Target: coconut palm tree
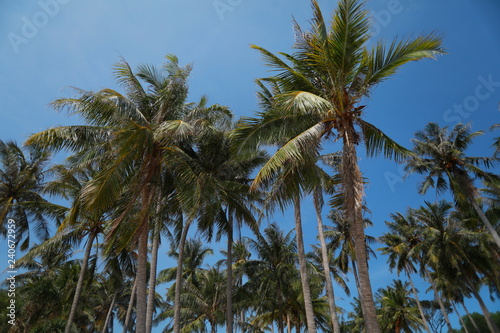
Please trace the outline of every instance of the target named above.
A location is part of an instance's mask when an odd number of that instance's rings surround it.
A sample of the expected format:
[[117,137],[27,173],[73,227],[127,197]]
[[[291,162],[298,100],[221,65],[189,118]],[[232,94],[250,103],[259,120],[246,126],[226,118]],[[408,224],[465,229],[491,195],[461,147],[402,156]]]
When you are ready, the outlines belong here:
[[[16,276],[16,291],[20,297],[16,301],[16,321],[19,325],[19,331],[27,331],[43,324],[53,324],[58,326],[57,331],[64,330],[65,321],[63,315],[67,310],[64,305],[71,299],[70,293],[72,292],[73,282],[78,274],[78,264],[67,260],[70,258],[71,245],[68,243],[61,243],[59,247],[55,247],[41,251],[35,255],[37,244],[30,251],[17,261],[17,265],[25,272]],[[39,302],[41,298],[45,302]]]
[[435,187],[438,194],[442,193],[449,188],[458,207],[463,210],[469,209],[471,205],[497,245],[500,249],[500,236],[485,215],[478,202],[479,194],[473,180],[478,179],[492,183],[498,183],[500,178],[493,173],[482,170],[481,166],[488,168],[497,163],[500,159],[491,157],[469,157],[464,153],[472,143],[473,139],[484,133],[481,131],[471,132],[471,125],[457,124],[449,131],[447,126],[442,128],[436,123],[430,122],[425,126],[424,130],[416,133],[412,141],[415,154],[411,159],[407,161],[406,169],[408,173],[416,173],[425,175],[423,182],[418,186],[419,193],[425,194],[430,187]]
[[[350,296],[350,290],[348,286],[345,278],[345,274],[340,270],[338,264],[339,262],[335,256],[334,252],[329,247],[328,255],[329,261],[329,271],[331,275],[331,280],[335,281],[342,289],[344,293],[348,296]],[[323,271],[323,263],[322,252],[321,248],[316,245],[312,245],[312,251],[307,254],[308,261],[313,265],[317,271],[319,275],[325,275],[327,273]],[[336,306],[336,312],[339,312],[338,308]],[[326,276],[322,277],[326,279]]]
[[[224,233],[228,236],[227,249],[228,258],[227,265],[227,310],[226,327],[228,331],[232,331],[233,322],[232,297],[233,286],[232,261],[233,230],[245,223],[255,232],[259,225],[253,213],[257,211],[255,203],[259,196],[258,192],[249,192],[249,177],[251,172],[266,159],[266,154],[262,151],[257,150],[246,154],[237,154],[233,147],[232,139],[229,131],[224,131],[224,128],[220,127],[199,135],[194,141],[193,148],[189,155],[183,173],[190,172],[197,180],[196,186],[199,190],[195,200],[187,198],[196,211],[195,215],[199,230],[211,241],[215,230],[217,230],[216,240],[219,240]],[[183,246],[192,220],[184,225],[178,247],[178,262],[181,263],[183,256]],[[182,287],[181,273],[178,269],[175,286],[177,292],[175,303],[179,303]],[[174,327],[179,327],[180,309],[177,309],[174,319]]]
[[[227,119],[230,114],[226,107],[203,107],[203,101],[197,105],[185,103],[188,91],[187,80],[192,66],[180,67],[177,57],[169,55],[165,64],[161,69],[151,66],[140,66],[136,74],[124,59],[114,66],[118,83],[126,90],[126,96],[110,89],[103,89],[97,92],[76,90],[78,97],[59,99],[51,104],[57,109],[66,109],[77,112],[89,124],[54,128],[43,131],[30,137],[27,143],[56,150],[68,149],[78,152],[86,149],[85,156],[89,164],[105,160],[107,167],[99,172],[83,189],[79,199],[84,210],[107,210],[118,201],[120,205],[115,207],[117,215],[108,230],[107,239],[119,239],[124,246],[131,247],[134,243],[138,250],[137,287],[137,311],[136,332],[145,333],[147,329],[147,275],[148,239],[150,227],[150,217],[156,210],[155,200],[158,196],[166,163],[175,172],[174,162],[184,159],[186,152],[182,149],[188,146],[190,136],[218,120]],[[135,211],[135,216],[131,220],[130,213]],[[185,179],[179,176],[177,180]]]
[[198,283],[197,286],[187,283],[184,288],[182,295],[183,313],[189,317],[184,320],[182,332],[192,332],[194,328],[198,330],[203,321],[207,321],[210,325],[212,333],[216,333],[219,326],[223,325],[225,321],[226,299],[225,291],[226,283],[226,274],[222,271],[220,267],[216,266],[203,271],[199,271],[197,279]]
[[390,271],[396,269],[398,275],[403,271],[405,272],[414,295],[416,304],[419,310],[422,322],[425,330],[430,333],[431,332],[428,324],[415,287],[411,275],[417,272],[415,265],[418,261],[421,253],[415,253],[415,248],[422,242],[421,233],[422,229],[414,217],[409,213],[407,217],[400,213],[391,214],[392,221],[386,222],[389,232],[385,233],[378,239],[388,246],[380,248],[382,254],[388,255],[388,260]]
[[14,219],[16,228],[16,244],[20,244],[20,250],[27,250],[33,240],[33,234],[40,240],[46,240],[49,236],[48,218],[62,216],[64,209],[55,205],[50,204],[42,195],[46,172],[46,168],[51,156],[48,152],[31,147],[22,148],[12,141],[5,142],[0,139],[0,234],[7,236],[7,219]]
[[[197,272],[204,269],[202,267],[206,258],[213,254],[213,250],[207,246],[199,239],[187,239],[184,251],[184,255],[182,273],[182,279],[196,286],[197,284]],[[177,267],[172,267],[160,271],[158,275],[157,282],[159,284],[175,281]],[[174,258],[178,258],[178,254],[175,250],[171,250],[168,255]]]
[[254,215],[259,212],[255,203],[261,200],[259,192],[249,192],[251,173],[267,159],[267,153],[258,150],[244,154],[236,154],[232,137],[229,131],[210,132],[206,137],[200,137],[196,147],[196,159],[198,163],[199,177],[204,182],[199,185],[205,194],[197,219],[199,228],[207,237],[210,242],[215,228],[218,228],[216,240],[220,240],[223,234],[227,235],[226,269],[227,281],[227,291],[226,328],[227,332],[233,332],[233,306],[232,302],[234,285],[232,268],[233,258],[232,250],[234,229],[240,229],[244,223],[254,232],[258,232],[258,222]]
[[80,169],[77,164],[77,155],[72,158],[68,159],[68,165],[58,165],[54,166],[49,170],[53,178],[45,187],[43,191],[53,196],[58,196],[71,201],[72,205],[54,237],[40,246],[36,251],[44,251],[51,246],[59,246],[60,242],[69,242],[75,246],[83,239],[87,236],[87,241],[85,247],[80,272],[71,307],[66,324],[65,332],[69,333],[72,328],[73,320],[75,316],[83,288],[84,281],[91,255],[91,250],[95,240],[103,233],[105,224],[108,216],[105,211],[95,210],[92,211],[82,210],[77,199],[84,185],[91,180],[93,174],[97,174],[97,171]]
[[[442,201],[434,204],[426,203],[426,206],[414,211],[415,217],[423,224],[422,235],[423,241],[420,246],[423,253],[423,263],[426,274],[435,288],[441,290],[442,295],[453,301],[457,292],[466,295],[473,294],[477,299],[487,318],[492,332],[499,332],[495,325],[478,292],[482,283],[481,275],[488,274],[489,267],[493,261],[489,255],[490,251],[484,251],[486,240],[483,233],[469,230],[465,228],[463,222],[457,218],[461,215],[451,212],[452,204]],[[451,331],[451,324],[447,324]]]
[[258,303],[252,306],[257,310],[257,314],[272,313],[271,318],[258,317],[259,319],[254,320],[254,324],[258,321],[265,321],[269,324],[276,320],[281,332],[281,330],[286,319],[287,303],[291,288],[291,284],[298,280],[298,273],[295,267],[295,260],[296,246],[293,235],[291,231],[287,233],[281,230],[277,224],[272,223],[264,229],[263,235],[257,234],[255,239],[247,239],[249,248],[257,254],[258,259],[251,260],[246,263],[245,271],[247,271],[248,281],[243,288],[250,290],[249,294],[257,295],[260,300],[256,300]]
[[378,303],[380,304],[380,321],[384,331],[397,333],[406,332],[411,333],[419,330],[422,326],[422,320],[420,317],[419,311],[416,306],[415,301],[410,295],[409,287],[410,287],[408,282],[403,282],[400,280],[394,280],[392,284],[385,288],[379,289],[377,296]]
[[[216,264],[216,267],[206,269],[202,267],[206,258],[213,253],[212,249],[204,245],[200,239],[188,239],[185,244],[182,277],[183,281],[180,300],[181,316],[180,320],[181,332],[206,331],[207,323],[210,324],[212,330],[215,330],[220,324],[224,323],[225,291],[226,279],[225,274],[220,268],[220,264]],[[169,289],[167,293],[168,300],[175,301],[177,289],[175,285],[177,283],[176,279],[177,267],[173,267],[160,271],[157,283],[162,283],[176,281]],[[160,320],[174,317],[175,309],[171,306],[165,309],[159,316]],[[168,255],[177,258],[179,254],[173,249]],[[167,327],[165,331],[173,331],[174,323],[172,320],[172,324]]]
[[[342,273],[347,274],[352,269],[359,297],[361,298],[361,294],[358,271],[356,267],[356,256],[354,250],[355,245],[352,236],[349,221],[342,217],[342,214],[336,211],[332,211],[328,216],[334,226],[325,226],[325,236],[328,241],[328,249],[336,255],[337,266]],[[374,237],[365,234],[365,245],[368,258],[370,255],[375,256],[375,253],[369,245],[375,241]],[[365,228],[374,224],[371,221],[364,218]],[[360,302],[361,306],[364,304]]]
[[[392,42],[388,47],[380,41],[370,50],[366,47],[370,37],[371,20],[361,1],[355,0],[340,0],[329,25],[325,22],[317,1],[312,0],[314,14],[311,28],[305,33],[297,23],[295,27],[296,35],[295,52],[291,54],[281,53],[277,55],[261,47],[255,46],[263,55],[267,64],[277,71],[277,75],[259,82],[279,87],[277,96],[270,90],[274,105],[271,111],[263,111],[257,119],[247,118],[240,126],[241,148],[261,144],[279,144],[279,149],[256,177],[256,182],[293,160],[304,160],[319,153],[319,149],[325,140],[338,139],[343,143],[341,169],[343,194],[345,199],[343,208],[352,227],[363,298],[367,326],[370,332],[379,332],[367,266],[362,217],[363,182],[357,159],[356,147],[364,141],[370,155],[383,152],[385,156],[400,159],[404,156],[405,150],[387,137],[383,132],[363,120],[364,101],[374,87],[392,75],[405,63],[426,58],[432,58],[441,53],[441,39],[433,34],[412,39]],[[309,308],[308,324],[309,332],[315,332]]]

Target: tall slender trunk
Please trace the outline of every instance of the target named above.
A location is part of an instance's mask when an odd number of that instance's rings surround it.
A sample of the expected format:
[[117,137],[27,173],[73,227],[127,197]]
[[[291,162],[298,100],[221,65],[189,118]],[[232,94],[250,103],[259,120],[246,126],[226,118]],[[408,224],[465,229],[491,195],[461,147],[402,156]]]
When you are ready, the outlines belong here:
[[174,302],[174,333],[180,333],[180,317],[181,303],[180,301],[182,289],[182,273],[183,269],[184,249],[189,228],[192,220],[189,219],[184,226],[182,231],[178,249],[178,258],[176,274],[176,280]]
[[108,333],[113,333],[114,331],[114,320],[115,316],[114,312],[111,312],[110,320],[109,321],[107,327],[108,325]]
[[117,293],[114,294],[114,295],[108,311],[103,328],[102,333],[106,333],[107,329],[109,325],[110,319],[112,316],[114,305],[117,297]]
[[335,298],[331,275],[329,262],[330,262],[327,250],[327,247],[324,235],[323,227],[323,223],[321,213],[322,202],[321,198],[321,194],[315,191],[313,197],[314,204],[316,213],[318,233],[320,243],[322,259],[322,263],[324,271],[326,285],[326,289],[330,313],[331,319],[332,328],[334,333],[340,333],[340,328],[336,312]]
[[307,270],[307,265],[304,248],[302,226],[300,204],[300,196],[296,195],[294,202],[294,208],[296,232],[298,254],[300,273],[304,299],[306,316],[306,320],[309,333],[316,333],[316,329],[315,325],[311,294],[310,291],[309,278]]
[[424,265],[424,271],[426,276],[430,283],[433,290],[434,296],[439,305],[445,321],[449,331],[453,331],[447,312],[440,296],[439,295],[435,282],[431,277]]
[[353,275],[355,280],[355,284],[357,289],[359,302],[361,309],[362,314],[366,312],[364,309],[365,302],[364,304],[363,299],[363,295],[361,289],[359,280],[359,276],[357,272],[356,264],[355,259],[353,259],[352,264]]
[[283,320],[279,319],[281,320],[278,320],[278,332],[280,333],[284,333],[284,328],[285,324],[284,324]]
[[139,237],[137,269],[137,284],[136,295],[137,299],[136,308],[136,329],[135,333],[146,333],[146,323],[147,301],[147,285],[148,281],[147,277],[148,251],[148,245],[149,233],[148,222],[146,219],[144,227]]
[[474,319],[469,312],[463,301],[462,300],[461,304],[465,311],[467,315],[475,329],[475,330],[477,333],[481,333],[477,324]]
[[498,333],[500,332],[497,326],[493,320],[491,314],[488,310],[485,304],[480,295],[475,289],[471,288],[474,296],[477,300],[480,306],[485,318],[488,327],[492,333]]
[[479,206],[473,198],[472,200],[472,204],[478,215],[481,220],[486,227],[492,237],[499,249],[500,247],[500,237],[495,229],[491,224],[480,207]]
[[407,270],[405,270],[413,292],[422,321],[424,325],[425,330],[429,333],[431,333],[429,326],[427,321],[421,304],[419,300],[418,294],[413,282],[410,272]]
[[290,316],[288,313],[286,319],[287,329],[287,333],[291,333],[291,329]]
[[364,304],[362,301],[363,297],[361,290],[359,279],[359,276],[357,272],[356,264],[354,259],[353,258],[352,265],[353,275],[355,280],[355,284],[358,292],[358,298],[360,302],[361,309],[363,314],[364,312],[363,308]]
[[133,286],[131,292],[130,300],[128,306],[125,321],[124,326],[123,333],[127,333],[131,317],[133,309],[133,305],[135,300],[137,285],[137,277],[135,277]]
[[[244,328],[245,320],[245,310],[243,309],[241,309],[240,314],[240,324],[241,332],[243,333],[245,332]],[[240,284],[239,284],[241,287],[242,283],[242,279],[240,279]]]
[[233,296],[233,272],[232,268],[233,260],[232,250],[233,246],[233,221],[232,216],[229,212],[228,221],[227,258],[227,274],[226,297],[226,333],[233,333],[233,304],[232,300]]
[[[146,332],[151,333],[152,327],[153,318],[154,310],[154,304],[156,293],[156,278],[158,257],[158,253],[160,242],[160,233],[161,225],[162,221],[158,220],[155,225],[153,233],[153,240],[151,253],[151,257],[150,270],[148,295],[146,315]],[[157,210],[157,212],[157,218],[159,215]]]
[[459,312],[458,311],[454,302],[451,302],[453,308],[461,324],[464,329],[465,333],[469,333],[469,332]]
[[343,134],[342,173],[342,181],[344,189],[344,212],[350,224],[351,231],[354,242],[354,249],[359,277],[360,287],[362,298],[361,297],[364,321],[368,333],[380,333],[380,328],[378,323],[376,311],[369,274],[368,263],[368,258],[365,240],[364,225],[362,217],[362,204],[364,193],[364,187],[361,173],[358,165],[355,141],[355,131],[351,123],[344,124],[345,131]]
[[84,256],[82,263],[76,288],[71,308],[65,328],[65,333],[70,333],[71,329],[78,305],[81,294],[83,289],[84,277],[87,269],[93,242],[96,236],[92,231],[89,235],[85,249]]

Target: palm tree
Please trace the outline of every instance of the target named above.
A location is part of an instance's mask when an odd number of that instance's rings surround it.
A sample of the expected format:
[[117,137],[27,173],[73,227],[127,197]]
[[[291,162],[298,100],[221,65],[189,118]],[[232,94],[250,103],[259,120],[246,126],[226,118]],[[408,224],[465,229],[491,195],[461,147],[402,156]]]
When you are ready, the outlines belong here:
[[[204,245],[200,239],[188,239],[184,248],[184,255],[182,271],[182,279],[196,286],[198,273],[201,270],[205,260],[208,256],[213,254],[213,250],[209,247]],[[157,279],[157,283],[160,284],[175,281],[177,267],[172,267],[159,271]],[[178,258],[178,254],[174,249],[167,254],[174,258]]]
[[419,316],[419,311],[415,305],[415,300],[410,297],[409,285],[408,281],[404,283],[400,280],[394,280],[392,285],[378,291],[377,298],[380,305],[380,318],[381,326],[384,327],[384,331],[397,333],[406,332],[411,333],[419,330],[422,326],[422,320]]
[[366,327],[363,313],[360,299],[355,297],[354,297],[353,301],[351,304],[353,308],[353,310],[348,313],[348,318],[350,319],[349,326],[349,332],[359,332],[364,333],[368,332]]
[[422,228],[417,222],[415,218],[409,213],[407,217],[400,213],[391,214],[392,222],[386,222],[389,232],[378,238],[388,246],[380,248],[382,254],[388,255],[388,261],[390,270],[396,269],[398,275],[403,271],[405,272],[413,292],[417,306],[419,310],[422,322],[424,327],[427,332],[431,332],[422,307],[418,297],[418,294],[410,274],[416,273],[415,263],[419,261],[420,253],[416,253],[415,248],[423,241],[421,237]]
[[[78,268],[76,263],[68,262],[71,247],[69,243],[62,243],[59,247],[40,252],[36,255],[33,254],[37,247],[37,244],[26,254],[16,262],[18,266],[24,270],[24,272],[16,276],[16,291],[20,297],[16,301],[16,322],[19,326],[19,331],[27,331],[45,323],[51,323],[59,326],[58,330],[64,329],[65,322],[63,315],[68,294],[74,284],[67,280],[67,276],[77,277]],[[59,274],[63,272],[66,272],[64,279]],[[64,289],[69,285],[69,289]],[[42,298],[44,302],[39,301]],[[58,325],[62,322],[62,326]]]
[[66,199],[72,200],[72,205],[54,237],[40,246],[36,251],[45,251],[47,247],[54,246],[58,247],[61,242],[79,243],[83,238],[87,237],[87,242],[85,246],[80,273],[76,287],[74,296],[66,325],[65,332],[70,333],[83,288],[84,281],[91,255],[91,250],[95,240],[103,233],[107,215],[105,211],[96,210],[92,211],[82,210],[77,199],[83,187],[92,179],[92,175],[97,173],[97,171],[80,169],[77,164],[77,157],[68,159],[68,166],[62,165],[57,165],[49,169],[54,178],[45,186],[44,191],[52,196],[56,195]]
[[29,248],[34,233],[40,241],[46,240],[49,236],[48,217],[60,217],[63,211],[60,207],[50,204],[42,195],[47,164],[51,156],[47,151],[42,151],[33,147],[26,147],[24,150],[13,141],[5,142],[0,140],[0,222],[0,233],[5,237],[7,233],[7,218],[15,220],[16,232],[16,244],[21,243],[20,249],[25,250]]
[[259,201],[260,193],[249,191],[250,176],[254,169],[264,162],[268,156],[262,151],[257,150],[246,154],[236,154],[234,147],[234,141],[229,131],[215,131],[199,138],[196,151],[196,157],[198,176],[203,182],[199,185],[203,190],[204,196],[197,219],[199,229],[211,240],[215,227],[218,228],[216,240],[220,240],[222,233],[227,235],[226,269],[227,279],[227,291],[226,328],[227,332],[233,332],[233,306],[232,302],[234,285],[232,268],[233,258],[232,250],[234,229],[240,229],[244,222],[254,232],[258,232],[258,222],[254,215],[258,210],[255,203]]
[[[408,62],[434,57],[442,52],[440,38],[432,34],[405,41],[394,41],[387,47],[379,41],[371,51],[365,47],[370,38],[370,19],[360,0],[340,0],[329,27],[325,22],[317,1],[312,0],[314,14],[311,29],[304,33],[297,23],[295,29],[297,38],[295,45],[296,52],[292,55],[283,53],[278,56],[263,48],[255,46],[263,55],[267,63],[278,72],[274,77],[261,80],[261,86],[268,82],[271,87],[277,87],[278,94],[264,89],[264,94],[271,95],[274,107],[261,113],[259,119],[248,118],[240,125],[239,134],[242,148],[260,144],[278,144],[280,147],[255,180],[263,179],[292,160],[304,160],[317,154],[323,141],[329,139],[340,139],[343,145],[341,169],[344,204],[343,208],[352,227],[363,298],[367,326],[372,333],[379,331],[368,272],[362,217],[362,202],[364,190],[361,173],[358,165],[356,148],[364,139],[369,155],[383,152],[386,157],[402,158],[406,151],[386,136],[383,132],[362,119],[363,101],[372,88],[395,73],[399,67]],[[308,320],[309,333],[316,331],[309,315]]]
[[[264,152],[258,150],[245,154],[235,154],[231,137],[228,126],[220,126],[216,128],[212,128],[194,139],[193,148],[184,161],[183,175],[190,173],[196,180],[196,194],[189,197],[183,196],[181,202],[188,203],[194,213],[184,225],[178,247],[178,262],[180,267],[184,253],[183,248],[188,230],[192,222],[196,217],[199,229],[210,241],[214,234],[214,230],[218,229],[216,237],[219,241],[223,233],[228,235],[227,288],[227,317],[226,324],[227,330],[232,331],[233,320],[232,299],[233,280],[232,263],[233,229],[245,223],[253,230],[257,231],[258,223],[253,214],[257,210],[254,201],[258,199],[259,193],[249,192],[249,176],[253,169],[263,162],[266,157]],[[182,283],[181,272],[178,268],[175,286],[176,290],[176,305],[180,302]],[[176,331],[180,329],[180,309],[177,308],[174,317],[174,326]]]
[[257,234],[255,239],[247,239],[247,243],[250,249],[257,254],[258,259],[246,261],[244,270],[248,276],[248,280],[243,287],[247,292],[248,295],[253,295],[251,307],[255,309],[257,316],[253,320],[253,324],[264,324],[268,325],[276,321],[280,332],[284,329],[285,321],[292,315],[291,311],[295,308],[292,304],[297,298],[301,291],[293,286],[299,281],[299,273],[295,266],[297,246],[291,231],[287,233],[281,230],[277,224],[272,223],[264,229],[263,235]]
[[[420,246],[424,254],[423,259],[423,268],[435,289],[440,289],[442,295],[447,296],[451,302],[457,296],[451,296],[457,293],[464,295],[473,294],[477,299],[487,318],[492,332],[499,332],[495,325],[478,292],[481,285],[481,275],[487,275],[493,261],[489,251],[484,251],[486,241],[483,233],[469,230],[465,228],[463,222],[457,218],[458,214],[449,213],[453,205],[444,201],[432,204],[426,202],[426,206],[414,211],[415,217],[423,224],[422,235],[423,241]],[[450,331],[452,326],[448,321]],[[444,315],[446,313],[441,305]]]
[[[216,329],[218,325],[224,322],[225,288],[226,278],[217,263],[216,268],[208,269],[202,268],[205,259],[214,252],[212,249],[204,245],[200,239],[187,239],[185,245],[182,272],[182,277],[183,281],[180,300],[181,315],[180,320],[181,332],[190,332],[194,330],[200,330],[204,332],[207,320],[210,324],[212,329]],[[175,301],[177,289],[175,285],[177,283],[176,279],[177,267],[173,267],[160,271],[158,277],[158,283],[162,283],[176,281],[169,289],[167,295],[169,299]],[[159,315],[159,319],[173,318],[175,311],[173,307],[169,307]],[[179,254],[173,250],[168,254],[173,257],[178,258]],[[165,330],[172,331],[174,323]]]
[[[185,158],[183,148],[188,145],[190,136],[215,120],[230,116],[226,108],[217,106],[205,108],[185,103],[188,91],[187,79],[192,66],[180,67],[176,56],[168,55],[166,64],[160,70],[152,66],[140,66],[137,74],[133,73],[128,63],[123,60],[115,65],[115,74],[119,82],[127,93],[127,97],[112,89],[104,89],[98,92],[77,91],[79,97],[60,99],[52,103],[55,108],[73,110],[80,115],[90,125],[82,125],[52,128],[31,136],[27,143],[56,150],[69,149],[78,152],[85,149],[85,158],[91,163],[106,161],[107,167],[98,173],[83,189],[79,199],[84,210],[106,210],[119,199],[120,205],[116,207],[117,216],[108,229],[107,240],[119,239],[125,248],[135,243],[138,249],[137,274],[137,313],[136,332],[145,333],[147,329],[147,262],[148,250],[147,246],[150,227],[150,215],[156,211],[155,199],[158,195],[166,163],[174,171],[173,162]],[[133,219],[129,218],[134,210],[136,214]],[[149,85],[144,88],[141,81]]]
[[[247,310],[243,300],[247,299],[249,297],[244,292],[242,288],[245,274],[245,267],[251,256],[251,252],[248,248],[247,242],[242,238],[240,229],[240,235],[239,240],[235,241],[232,246],[232,267],[231,267],[233,278],[233,288],[232,292],[234,300],[233,303],[233,308],[236,312],[234,317],[236,322],[234,326],[243,329],[245,322],[245,314]],[[220,254],[226,259],[222,259],[217,262],[217,265],[228,265],[228,256],[227,251],[221,249]]]
[[407,161],[406,170],[410,173],[417,173],[425,175],[424,181],[418,186],[419,193],[424,194],[431,187],[435,187],[439,195],[449,188],[458,207],[465,211],[471,205],[490,234],[496,244],[500,249],[500,237],[478,204],[478,191],[474,183],[475,178],[492,183],[498,183],[500,178],[495,174],[482,170],[480,166],[488,168],[497,163],[500,159],[489,157],[470,157],[465,155],[465,151],[472,143],[473,139],[482,134],[482,131],[471,132],[471,126],[458,123],[450,132],[447,127],[440,128],[438,124],[431,122],[425,126],[424,130],[416,133],[413,141],[415,155]]
[[204,271],[199,271],[197,279],[198,283],[196,286],[188,283],[184,288],[182,295],[183,312],[192,318],[187,319],[181,332],[192,332],[194,328],[198,328],[201,321],[207,321],[210,325],[212,333],[216,333],[219,326],[225,323],[226,297],[225,293],[226,281],[226,274],[217,266]]
[[[360,300],[362,296],[360,289],[359,277],[356,262],[356,255],[354,251],[354,241],[352,236],[351,227],[348,221],[338,211],[332,211],[328,216],[334,226],[325,226],[325,237],[329,240],[328,247],[329,251],[336,254],[337,265],[341,272],[347,274],[351,268],[353,273]],[[369,245],[375,241],[374,237],[365,234],[365,246],[368,258],[370,255],[375,256],[375,253]],[[365,228],[373,225],[371,221],[365,218],[364,220]],[[361,308],[364,303],[360,303]]]

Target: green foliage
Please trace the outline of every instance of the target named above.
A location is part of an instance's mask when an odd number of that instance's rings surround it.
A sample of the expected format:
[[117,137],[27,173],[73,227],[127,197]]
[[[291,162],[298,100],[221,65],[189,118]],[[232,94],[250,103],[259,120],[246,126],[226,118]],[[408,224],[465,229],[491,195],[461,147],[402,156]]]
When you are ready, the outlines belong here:
[[[486,322],[484,315],[474,312],[470,314],[475,324],[474,325],[470,317],[466,315],[461,317],[466,327],[469,332],[473,332],[477,331],[482,332],[488,332],[489,328]],[[492,318],[498,327],[500,327],[500,311],[490,313]],[[458,333],[464,333],[466,328],[462,327],[458,330],[455,331]]]

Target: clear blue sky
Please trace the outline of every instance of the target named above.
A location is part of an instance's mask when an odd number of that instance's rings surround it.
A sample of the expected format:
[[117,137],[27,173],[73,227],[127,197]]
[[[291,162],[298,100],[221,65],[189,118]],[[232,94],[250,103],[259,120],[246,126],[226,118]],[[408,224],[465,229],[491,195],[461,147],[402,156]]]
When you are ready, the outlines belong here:
[[[182,64],[193,63],[194,67],[190,82],[190,100],[194,101],[206,93],[210,102],[230,106],[237,116],[251,115],[258,110],[254,80],[268,74],[259,54],[248,45],[255,44],[276,52],[290,52],[293,43],[292,16],[305,28],[311,15],[309,0],[149,0],[141,1],[115,0],[101,1],[51,0],[29,1],[1,0],[0,8],[0,139],[22,142],[31,134],[52,126],[75,123],[76,119],[55,112],[46,106],[56,98],[69,96],[68,85],[95,91],[105,87],[117,88],[113,78],[112,65],[122,56],[134,67],[140,64],[162,64],[164,55],[172,53],[178,56]],[[366,118],[404,146],[410,148],[409,139],[429,121],[452,126],[458,122],[471,122],[474,130],[488,130],[493,123],[499,123],[500,79],[500,0],[367,0],[367,6],[373,13],[375,38],[390,40],[395,37],[406,37],[435,30],[444,36],[444,47],[448,53],[436,61],[428,60],[410,64],[392,78],[377,87],[368,103]],[[416,175],[403,182],[402,174],[395,163],[378,159],[369,159],[360,151],[362,171],[369,181],[365,197],[375,226],[366,232],[379,237],[385,230],[384,223],[390,213],[421,205],[424,199],[415,191]],[[374,288],[385,286],[392,278],[385,264],[385,257],[371,263]],[[470,155],[490,155],[492,133],[488,133],[479,139],[471,151]],[[316,235],[314,215],[305,208],[306,238],[312,243]],[[334,0],[318,0],[325,16],[329,17],[336,4]],[[293,227],[293,220],[287,215],[274,217],[287,231]],[[175,265],[169,258],[160,263],[162,268]],[[433,201],[437,198],[433,193],[425,198]],[[499,310],[498,301],[490,310]],[[476,307],[476,301],[470,301],[470,307]],[[348,302],[339,305],[348,308]],[[218,244],[215,250],[226,245]],[[427,286],[420,283],[420,290]]]

